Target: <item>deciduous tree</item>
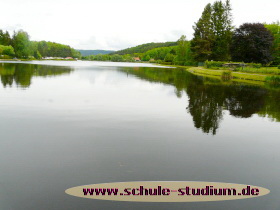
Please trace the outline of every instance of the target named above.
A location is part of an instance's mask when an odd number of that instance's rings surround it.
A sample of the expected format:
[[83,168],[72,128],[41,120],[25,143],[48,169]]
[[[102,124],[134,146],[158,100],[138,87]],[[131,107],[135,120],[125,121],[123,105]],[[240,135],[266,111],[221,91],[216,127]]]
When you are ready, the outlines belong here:
[[271,24],[265,24],[265,26],[272,34],[274,38],[273,46],[272,51],[273,60],[274,64],[279,65],[280,65],[280,23],[279,21]]
[[233,61],[241,61],[251,63],[251,62],[258,63],[267,64],[272,61],[272,56],[271,52],[273,43],[273,37],[271,33],[265,28],[263,24],[259,23],[245,23],[238,28],[234,31],[232,44],[231,48]]

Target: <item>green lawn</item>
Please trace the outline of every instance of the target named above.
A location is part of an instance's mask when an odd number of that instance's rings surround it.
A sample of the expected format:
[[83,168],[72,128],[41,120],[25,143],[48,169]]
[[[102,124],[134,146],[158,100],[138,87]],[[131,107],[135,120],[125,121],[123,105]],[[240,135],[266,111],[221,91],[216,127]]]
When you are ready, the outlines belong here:
[[255,68],[245,67],[246,68],[241,69],[243,68],[238,68],[238,72],[252,73],[263,74],[267,74],[280,75],[280,69],[279,69],[276,67],[262,67],[258,69],[259,68]]

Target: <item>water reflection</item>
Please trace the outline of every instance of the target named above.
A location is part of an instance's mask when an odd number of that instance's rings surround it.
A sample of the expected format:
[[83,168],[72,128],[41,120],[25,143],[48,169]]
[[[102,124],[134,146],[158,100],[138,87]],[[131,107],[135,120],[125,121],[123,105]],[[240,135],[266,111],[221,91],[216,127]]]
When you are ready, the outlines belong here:
[[18,86],[24,88],[28,88],[31,84],[32,77],[37,76],[43,77],[50,76],[55,76],[64,74],[68,74],[72,71],[72,67],[51,66],[45,65],[23,64],[6,63],[2,63],[1,65],[0,63],[0,73],[2,85],[5,87],[9,86],[11,87],[14,83]]
[[[228,110],[229,114],[235,117],[242,118],[249,118],[256,114],[262,117],[267,117],[274,121],[280,122],[280,88],[252,85],[230,81],[222,81],[218,79],[198,76],[192,74],[182,69],[170,69],[147,67],[116,67],[118,71],[124,72],[127,76],[132,75],[138,78],[146,81],[171,85],[175,87],[174,92],[179,99],[185,93],[188,97],[188,105],[186,108],[187,112],[191,114],[195,128],[202,130],[205,133],[215,135],[223,119],[224,110]],[[43,77],[60,75],[65,74],[69,74],[73,69],[69,67],[42,65],[25,64],[3,63],[0,66],[0,73],[2,85],[5,87],[16,85],[23,88],[27,88],[31,85],[32,77],[37,76]]]
[[223,118],[223,110],[228,110],[231,116],[242,118],[248,118],[255,114],[264,117],[268,117],[274,121],[280,122],[280,89],[274,89],[267,87],[255,85],[251,85],[230,81],[224,82],[220,80],[204,77],[194,75],[184,70],[172,69],[139,68],[132,68],[125,70],[139,78],[152,82],[160,82],[166,84],[174,85],[177,97],[181,97],[184,92],[189,96],[189,103],[187,109],[192,116],[195,127],[202,130],[205,133],[209,133],[215,135]]

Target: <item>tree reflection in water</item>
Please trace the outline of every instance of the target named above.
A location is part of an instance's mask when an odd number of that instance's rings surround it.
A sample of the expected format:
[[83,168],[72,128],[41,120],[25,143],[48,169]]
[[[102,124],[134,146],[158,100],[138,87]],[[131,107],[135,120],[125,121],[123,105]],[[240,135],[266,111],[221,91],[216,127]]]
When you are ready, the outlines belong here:
[[[205,133],[216,134],[223,118],[223,111],[228,110],[229,114],[235,117],[244,118],[250,118],[254,113],[262,117],[267,117],[272,120],[280,122],[280,88],[273,88],[255,85],[251,85],[230,81],[224,82],[218,79],[214,79],[206,77],[197,76],[190,73],[183,69],[140,67],[116,67],[116,69],[128,75],[133,75],[140,79],[154,83],[163,83],[175,86],[174,92],[178,98],[182,97],[183,93],[186,93],[188,97],[188,103],[187,110],[191,115],[193,119],[194,125],[197,129],[201,129]],[[8,87],[14,84],[22,88],[27,88],[31,86],[32,77],[37,76],[44,77],[55,76],[65,74],[69,74],[73,69],[69,67],[52,66],[44,65],[3,63],[0,66],[0,71],[1,81],[4,87]]]
[[[185,92],[189,98],[187,110],[192,116],[195,127],[202,130],[205,133],[209,133],[215,135],[223,118],[223,110],[228,110],[231,116],[242,118],[248,118],[255,114],[264,117],[268,117],[273,120],[280,122],[280,89],[273,89],[265,88],[264,86],[252,85],[230,81],[224,82],[218,79],[214,79],[206,77],[196,76],[182,69],[169,69],[149,68],[130,68],[128,72],[139,78],[152,82],[158,82],[175,86],[175,93],[177,97],[181,97],[183,92]],[[120,67],[119,71],[123,71]]]
[[44,77],[51,76],[55,76],[64,74],[68,74],[73,70],[71,67],[51,66],[45,65],[23,64],[6,63],[2,63],[1,65],[0,63],[0,73],[2,85],[5,87],[14,85],[15,84],[19,87],[24,88],[28,88],[31,84],[32,77],[37,76]]

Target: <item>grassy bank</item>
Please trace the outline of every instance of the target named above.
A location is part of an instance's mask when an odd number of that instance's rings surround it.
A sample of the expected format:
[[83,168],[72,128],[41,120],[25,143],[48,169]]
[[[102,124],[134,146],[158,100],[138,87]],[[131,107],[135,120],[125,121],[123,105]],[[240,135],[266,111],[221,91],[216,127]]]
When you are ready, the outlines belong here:
[[280,75],[280,69],[279,69],[276,67],[267,67],[255,68],[245,67],[243,68],[237,68],[236,70],[239,72],[249,73],[260,74],[276,75]]
[[[274,77],[273,82],[278,81],[277,79],[275,80],[275,78],[280,78],[280,76],[278,76],[278,69],[273,69],[269,70],[265,68],[266,72],[267,70],[271,73],[269,74],[259,73],[250,73],[237,71],[221,70],[217,70],[207,69],[203,67],[190,67],[192,68],[188,68],[187,70],[192,73],[202,75],[210,75],[220,77],[222,77],[229,74],[230,79],[247,80],[257,81],[266,82],[270,82],[272,77],[273,79]],[[272,74],[273,71],[276,74]],[[264,72],[264,71],[265,70],[261,71]]]

